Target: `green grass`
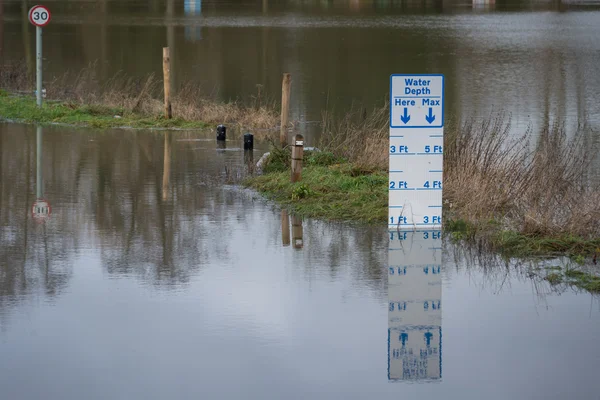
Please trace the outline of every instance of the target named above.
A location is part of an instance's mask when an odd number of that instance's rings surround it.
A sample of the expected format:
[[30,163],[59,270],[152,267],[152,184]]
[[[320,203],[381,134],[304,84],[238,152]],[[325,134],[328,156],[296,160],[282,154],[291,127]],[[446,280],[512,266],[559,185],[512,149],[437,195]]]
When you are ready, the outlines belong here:
[[375,172],[368,174],[362,174],[359,170],[344,162],[340,164],[334,163],[341,160],[335,158],[329,153],[305,153],[306,166],[302,173],[302,182],[290,183],[290,170],[284,167],[285,151],[275,150],[275,160],[268,163],[268,170],[273,171],[264,175],[252,177],[245,180],[244,184],[257,190],[273,200],[292,209],[295,213],[303,216],[335,221],[370,223],[381,223],[387,219],[387,206],[388,198],[387,185],[388,179],[387,174]]
[[[106,107],[99,105],[84,105],[55,101],[45,101],[41,108],[37,107],[34,97],[10,96],[4,92],[0,92],[0,120],[9,120],[27,123],[52,124],[61,124],[102,129],[126,127],[131,128],[164,128],[195,129],[207,127],[205,123],[196,121],[188,121],[176,118],[172,119],[166,119],[161,116],[150,116],[126,112],[122,109]],[[114,118],[118,115],[122,118]]]

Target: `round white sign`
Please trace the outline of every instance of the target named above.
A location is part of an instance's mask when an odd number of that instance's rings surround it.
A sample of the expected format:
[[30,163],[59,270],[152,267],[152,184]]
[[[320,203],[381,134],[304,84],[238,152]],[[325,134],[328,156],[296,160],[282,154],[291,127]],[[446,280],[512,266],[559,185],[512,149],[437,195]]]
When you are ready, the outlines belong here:
[[40,27],[44,27],[50,22],[51,18],[51,14],[49,10],[44,6],[37,5],[32,7],[29,11],[28,16],[29,22],[34,25]]

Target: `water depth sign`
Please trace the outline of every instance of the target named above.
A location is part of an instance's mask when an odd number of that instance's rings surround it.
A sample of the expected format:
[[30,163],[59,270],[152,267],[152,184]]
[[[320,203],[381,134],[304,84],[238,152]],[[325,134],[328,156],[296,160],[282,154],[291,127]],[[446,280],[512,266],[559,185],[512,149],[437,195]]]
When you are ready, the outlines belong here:
[[389,152],[389,182],[388,227],[392,229],[441,229],[442,211],[443,141],[444,113],[444,76],[439,74],[425,74],[419,75],[395,74],[390,76],[390,119]]

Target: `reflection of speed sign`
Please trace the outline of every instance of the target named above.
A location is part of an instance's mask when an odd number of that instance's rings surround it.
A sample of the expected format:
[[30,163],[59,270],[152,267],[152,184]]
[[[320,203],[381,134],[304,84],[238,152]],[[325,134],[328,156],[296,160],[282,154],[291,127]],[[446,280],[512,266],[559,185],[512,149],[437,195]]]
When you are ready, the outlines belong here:
[[49,23],[51,18],[51,14],[49,10],[44,6],[36,5],[31,8],[28,15],[30,23],[36,26],[40,27],[44,27]]

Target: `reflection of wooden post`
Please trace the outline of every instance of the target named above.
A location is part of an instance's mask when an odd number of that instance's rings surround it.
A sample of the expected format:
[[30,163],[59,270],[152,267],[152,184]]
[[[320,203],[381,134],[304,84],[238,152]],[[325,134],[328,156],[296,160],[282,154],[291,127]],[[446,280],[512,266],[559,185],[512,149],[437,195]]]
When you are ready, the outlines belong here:
[[171,148],[170,133],[166,132],[165,134],[164,143],[163,171],[162,193],[162,197],[163,201],[167,199],[168,189],[170,178],[170,168]]
[[292,244],[294,249],[299,249],[303,248],[303,232],[302,221],[301,217],[292,214]]
[[281,216],[282,238],[282,243],[284,247],[289,246],[290,244],[290,231],[289,220],[287,210],[282,210],[281,212]]
[[287,129],[289,113],[289,104],[291,84],[291,74],[287,73],[283,73],[282,92],[281,118],[280,137],[280,142],[283,149],[287,144]]
[[165,47],[163,50],[163,64],[164,86],[164,101],[165,119],[172,119],[172,113],[170,97],[170,84],[171,86],[170,79],[170,54],[169,47]]
[[291,182],[293,183],[301,181],[303,153],[304,144],[302,135],[298,134],[295,135],[292,149],[291,174]]

